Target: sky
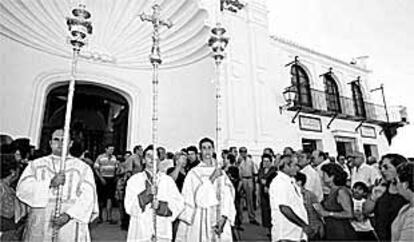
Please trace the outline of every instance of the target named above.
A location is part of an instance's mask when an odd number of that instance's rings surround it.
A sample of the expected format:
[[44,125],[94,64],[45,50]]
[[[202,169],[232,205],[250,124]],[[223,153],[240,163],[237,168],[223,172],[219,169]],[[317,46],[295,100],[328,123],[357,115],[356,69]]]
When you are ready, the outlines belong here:
[[[350,61],[353,57],[369,55],[368,67],[372,72],[369,85],[374,88],[384,84],[386,98],[388,106],[397,105],[407,106],[409,118],[413,123],[399,129],[397,137],[393,141],[390,151],[399,152],[414,158],[414,147],[411,143],[414,135],[414,0],[291,0],[287,1],[277,0],[267,0],[269,11],[269,25],[270,33],[292,40],[302,45],[345,61]],[[372,95],[376,102],[382,104],[382,95],[378,92]]]

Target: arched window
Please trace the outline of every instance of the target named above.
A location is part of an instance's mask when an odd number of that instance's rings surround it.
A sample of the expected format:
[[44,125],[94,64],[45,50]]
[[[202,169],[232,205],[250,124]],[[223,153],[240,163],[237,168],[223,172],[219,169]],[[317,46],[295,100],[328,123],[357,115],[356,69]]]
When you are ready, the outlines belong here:
[[327,106],[327,110],[332,112],[341,113],[341,109],[339,93],[337,84],[336,82],[331,75],[327,74],[325,76],[324,74],[325,91]]
[[297,92],[296,100],[295,101],[295,105],[305,106],[308,107],[312,107],[312,101],[311,96],[309,79],[306,73],[303,68],[296,64],[293,64],[291,68],[291,73],[292,77],[291,81],[293,86],[296,88]]
[[366,118],[366,113],[363,96],[362,93],[359,82],[355,82],[357,81],[353,82],[352,82],[351,86],[352,90],[353,101],[354,103],[355,115],[359,117],[363,117]]

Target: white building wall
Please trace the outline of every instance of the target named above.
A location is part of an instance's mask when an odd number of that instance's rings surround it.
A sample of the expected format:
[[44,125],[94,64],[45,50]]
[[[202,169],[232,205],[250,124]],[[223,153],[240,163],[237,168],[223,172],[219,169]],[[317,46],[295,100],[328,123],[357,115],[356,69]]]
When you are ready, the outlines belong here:
[[299,56],[302,65],[307,72],[310,79],[311,88],[323,91],[325,90],[323,79],[319,75],[327,72],[332,67],[339,89],[340,95],[352,98],[351,86],[347,84],[360,76],[365,101],[370,102],[369,71],[346,63],[286,41],[278,41],[269,37],[267,19],[267,12],[264,1],[256,0],[248,3],[247,7],[236,14],[228,13],[224,22],[230,36],[230,43],[228,49],[228,58],[226,78],[227,83],[226,88],[226,114],[227,120],[225,146],[247,146],[253,155],[259,156],[265,147],[271,147],[277,152],[281,152],[285,146],[290,146],[296,149],[302,148],[302,138],[322,140],[322,149],[332,155],[337,155],[335,136],[354,138],[356,142],[356,149],[363,151],[363,144],[377,145],[380,155],[388,151],[388,144],[383,134],[379,135],[381,129],[378,125],[366,124],[371,127],[375,127],[377,138],[362,138],[359,130],[355,131],[359,122],[349,120],[337,119],[332,123],[330,129],[326,129],[331,117],[326,117],[303,113],[299,115],[321,118],[322,132],[305,131],[300,130],[298,117],[295,124],[291,122],[295,112],[286,110],[280,115],[279,106],[284,105],[285,101],[282,93],[285,88],[291,85],[290,67],[284,67],[288,63],[293,61],[295,56]]
[[[39,145],[44,110],[47,94],[50,89],[69,79],[71,61],[66,59],[35,50],[5,38],[2,38],[2,70],[0,91],[2,112],[0,126],[1,133],[10,135],[14,138],[23,137],[29,137],[35,146]],[[194,64],[179,68],[174,68],[166,70],[161,69],[159,79],[159,143],[173,150],[198,142],[201,137],[206,136],[214,137],[215,121],[214,100],[213,67],[212,60],[208,58]],[[138,71],[115,68],[107,65],[99,65],[89,62],[80,61],[78,65],[78,79],[82,82],[91,83],[108,88],[124,96],[128,101],[130,106],[128,123],[129,127],[127,140],[128,148],[132,148],[136,144],[149,144],[151,139],[151,101],[152,89],[151,85],[152,75],[150,71]]]
[[[360,75],[366,100],[370,100],[369,93],[369,72],[327,56],[286,41],[269,38],[267,12],[264,0],[252,0],[237,14],[226,12],[223,21],[230,37],[230,43],[227,49],[227,56],[224,62],[223,81],[223,146],[247,146],[252,154],[259,155],[264,147],[271,147],[277,152],[281,152],[284,146],[291,146],[295,149],[301,148],[301,138],[322,139],[323,149],[332,155],[336,155],[335,135],[353,137],[357,140],[359,151],[364,143],[377,145],[380,155],[389,149],[383,134],[379,136],[380,126],[368,125],[376,128],[377,139],[361,138],[360,132],[354,132],[359,122],[337,119],[333,122],[330,129],[325,128],[331,118],[307,114],[302,115],[320,117],[322,125],[322,133],[299,130],[299,121],[291,123],[294,112],[290,111],[279,112],[279,106],[285,104],[282,93],[285,87],[291,86],[290,69],[284,66],[298,56],[309,76],[312,89],[324,90],[323,80],[318,76],[332,67],[342,96],[352,97],[350,86],[346,84]],[[184,50],[203,49],[192,56],[199,61],[192,64],[183,64],[173,68],[164,70],[160,72],[159,128],[160,144],[172,150],[195,143],[203,136],[214,137],[215,123],[215,98],[213,76],[213,60],[202,55],[207,51],[206,25],[202,25],[202,32],[195,32],[191,29],[184,28],[186,34],[202,33],[192,39],[198,40]],[[2,36],[1,82],[0,93],[2,112],[0,122],[0,131],[15,137],[30,137],[33,144],[38,144],[47,91],[57,83],[68,80],[70,71],[70,60],[33,49]],[[148,144],[151,139],[151,72],[117,68],[107,65],[81,61],[79,65],[79,77],[81,81],[102,85],[123,95],[130,102],[129,125],[127,143],[130,149],[136,144]],[[195,11],[198,21],[214,24],[212,5],[200,0],[209,14],[202,11]],[[173,36],[183,36],[184,32],[176,28]],[[187,53],[179,53],[178,57],[183,57]],[[185,58],[179,63],[187,63]],[[181,44],[175,41],[169,43]]]

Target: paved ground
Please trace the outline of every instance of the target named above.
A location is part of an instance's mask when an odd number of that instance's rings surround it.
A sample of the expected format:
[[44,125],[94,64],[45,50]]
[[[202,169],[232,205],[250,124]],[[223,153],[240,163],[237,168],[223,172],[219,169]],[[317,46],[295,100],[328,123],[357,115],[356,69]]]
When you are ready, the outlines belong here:
[[[92,241],[102,241],[106,242],[121,241],[126,241],[127,232],[121,230],[119,225],[111,225],[107,223],[100,224],[94,223],[91,226],[91,231]],[[261,242],[270,241],[266,235],[267,234],[267,230],[260,226],[253,225],[246,223],[243,226],[245,230],[244,231],[240,231],[241,241],[252,241]],[[258,221],[260,221],[260,215],[258,212]],[[114,214],[118,214],[116,211]],[[247,213],[245,217],[247,219]]]

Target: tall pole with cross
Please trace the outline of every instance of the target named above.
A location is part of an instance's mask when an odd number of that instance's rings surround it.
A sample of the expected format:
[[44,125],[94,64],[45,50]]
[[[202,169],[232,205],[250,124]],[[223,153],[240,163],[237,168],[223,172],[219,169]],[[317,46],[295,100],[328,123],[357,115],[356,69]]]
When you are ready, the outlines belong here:
[[153,230],[152,241],[157,241],[156,213],[156,205],[158,204],[157,197],[157,184],[158,180],[157,173],[157,162],[158,126],[158,85],[159,81],[158,78],[159,66],[162,62],[160,50],[160,35],[159,31],[162,26],[169,28],[173,27],[171,21],[167,20],[162,20],[160,16],[160,8],[159,4],[155,3],[152,7],[153,11],[152,15],[148,15],[144,13],[140,14],[140,18],[143,22],[147,21],[152,23],[153,28],[152,39],[152,43],[151,53],[149,59],[153,67],[152,90],[152,140],[154,152],[153,153],[153,173],[152,186],[151,188],[154,195],[153,204]]
[[[72,12],[73,17],[67,18],[67,23],[71,38],[70,43],[72,47],[73,54],[72,58],[71,77],[69,84],[65,116],[64,128],[63,145],[59,169],[59,173],[65,172],[66,159],[68,154],[68,146],[70,139],[70,125],[74,95],[77,66],[80,50],[86,43],[86,37],[92,33],[92,23],[88,20],[91,16],[90,12],[87,11],[85,4],[79,4],[79,6],[73,9]],[[55,219],[60,216],[63,197],[63,185],[59,185],[57,189],[55,208],[53,215]],[[55,225],[53,228],[52,241],[58,241],[59,229]]]

